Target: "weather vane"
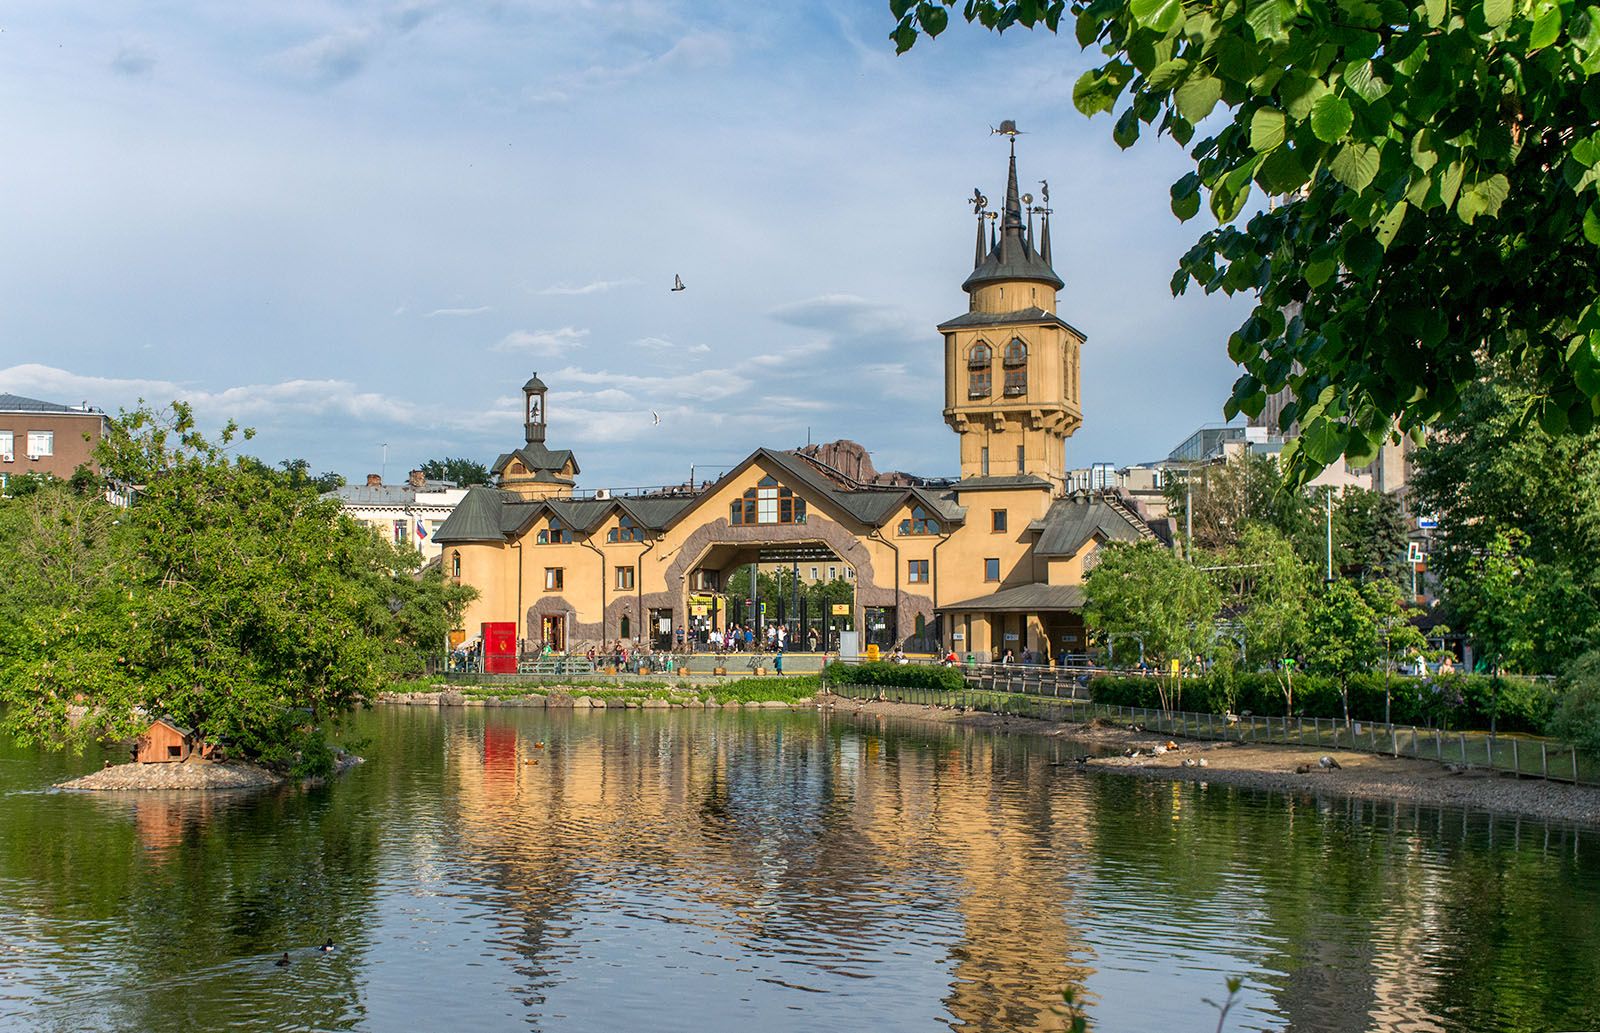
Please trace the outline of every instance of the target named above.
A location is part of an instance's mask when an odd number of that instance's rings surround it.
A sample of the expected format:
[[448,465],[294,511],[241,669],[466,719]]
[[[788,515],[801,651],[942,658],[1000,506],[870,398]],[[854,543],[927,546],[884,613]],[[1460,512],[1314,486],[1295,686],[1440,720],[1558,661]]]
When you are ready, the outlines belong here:
[[972,204],[974,208],[975,214],[981,216],[987,203],[987,198],[982,194],[980,189],[975,186],[972,198],[969,199],[968,203]]

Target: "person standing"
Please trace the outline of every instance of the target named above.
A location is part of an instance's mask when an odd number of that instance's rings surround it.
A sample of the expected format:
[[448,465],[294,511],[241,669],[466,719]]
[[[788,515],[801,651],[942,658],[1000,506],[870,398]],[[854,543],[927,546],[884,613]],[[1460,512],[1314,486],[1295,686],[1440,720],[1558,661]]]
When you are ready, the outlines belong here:
[[777,676],[781,677],[783,674],[783,664],[784,654],[780,649],[774,656],[774,669]]

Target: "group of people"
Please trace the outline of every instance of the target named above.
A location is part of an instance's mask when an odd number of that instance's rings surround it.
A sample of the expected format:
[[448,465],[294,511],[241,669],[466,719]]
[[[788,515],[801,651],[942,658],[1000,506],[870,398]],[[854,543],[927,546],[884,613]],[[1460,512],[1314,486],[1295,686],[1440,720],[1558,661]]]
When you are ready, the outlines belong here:
[[[769,624],[764,630],[750,624],[731,624],[725,631],[713,630],[709,633],[709,648],[715,652],[762,652],[781,653],[798,648],[789,628],[781,624]],[[806,649],[815,653],[819,644],[818,632],[811,628],[806,634],[805,641]]]

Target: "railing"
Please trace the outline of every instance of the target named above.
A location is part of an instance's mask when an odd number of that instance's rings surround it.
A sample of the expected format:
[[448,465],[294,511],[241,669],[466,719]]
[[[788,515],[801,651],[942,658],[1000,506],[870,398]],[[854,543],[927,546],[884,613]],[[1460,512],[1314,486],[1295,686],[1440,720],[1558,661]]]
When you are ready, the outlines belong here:
[[958,691],[830,683],[828,692],[847,698],[959,708],[1055,721],[1086,722],[1098,719],[1135,725],[1156,733],[1197,739],[1317,747],[1414,758],[1576,784],[1600,785],[1600,762],[1576,749],[1534,737],[1460,732],[1369,722],[1344,723],[1343,719],[1251,716],[1230,719],[1221,715],[1096,704],[1079,697],[1057,697],[998,689],[970,688]]
[[522,659],[518,664],[518,673],[540,676],[559,676],[577,674],[592,674],[595,670],[595,664],[591,663],[586,657],[573,655],[553,655]]

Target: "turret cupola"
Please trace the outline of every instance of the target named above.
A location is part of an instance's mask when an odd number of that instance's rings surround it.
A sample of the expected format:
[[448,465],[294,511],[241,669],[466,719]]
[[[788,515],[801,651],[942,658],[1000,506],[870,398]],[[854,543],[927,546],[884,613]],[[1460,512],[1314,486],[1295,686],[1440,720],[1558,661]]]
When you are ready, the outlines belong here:
[[1080,352],[1085,336],[1056,315],[1057,293],[1065,285],[1051,265],[1049,183],[1042,181],[1039,202],[1019,190],[1015,143],[1016,123],[1006,120],[995,133],[1007,136],[1010,149],[1004,205],[1000,212],[987,211],[988,200],[976,189],[971,200],[978,222],[973,269],[962,285],[970,296],[969,311],[940,325],[945,342],[946,422],[960,435],[962,479],[1010,478],[1047,482],[1059,491],[1065,486],[1065,440],[1081,425]]

